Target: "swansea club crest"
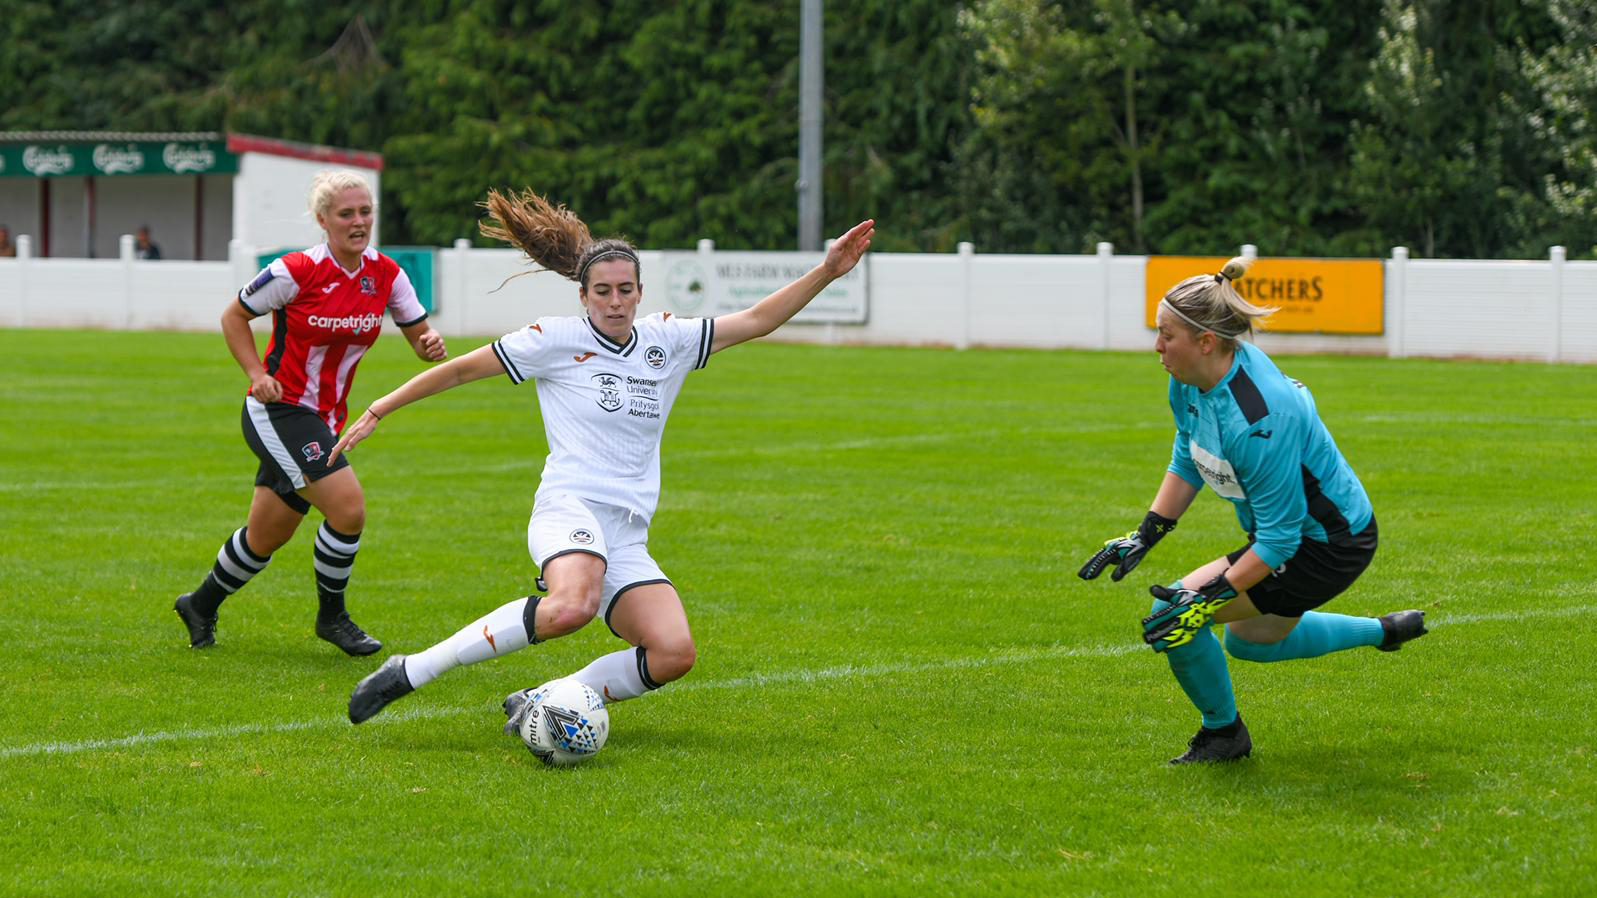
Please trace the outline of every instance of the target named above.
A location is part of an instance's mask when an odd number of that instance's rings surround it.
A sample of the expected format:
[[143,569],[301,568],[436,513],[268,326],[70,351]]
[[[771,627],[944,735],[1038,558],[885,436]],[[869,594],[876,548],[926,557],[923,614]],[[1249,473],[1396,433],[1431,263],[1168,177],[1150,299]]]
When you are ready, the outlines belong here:
[[618,376],[610,373],[603,373],[592,376],[599,392],[598,405],[607,412],[614,412],[619,410],[623,404],[620,392]]

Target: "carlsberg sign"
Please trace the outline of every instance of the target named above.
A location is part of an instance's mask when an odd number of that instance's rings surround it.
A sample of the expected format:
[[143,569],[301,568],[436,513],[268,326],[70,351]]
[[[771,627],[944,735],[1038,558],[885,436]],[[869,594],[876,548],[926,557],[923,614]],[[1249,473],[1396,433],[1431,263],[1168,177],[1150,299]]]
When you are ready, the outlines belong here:
[[107,142],[68,142],[0,144],[0,177],[96,177],[126,175],[174,174],[179,175],[237,173],[237,158],[220,142],[168,142],[146,141]]

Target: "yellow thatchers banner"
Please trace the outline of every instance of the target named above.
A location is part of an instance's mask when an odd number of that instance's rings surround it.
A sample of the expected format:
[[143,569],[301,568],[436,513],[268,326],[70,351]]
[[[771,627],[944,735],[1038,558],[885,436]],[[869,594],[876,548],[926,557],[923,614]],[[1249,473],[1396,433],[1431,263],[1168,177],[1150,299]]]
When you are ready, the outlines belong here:
[[[1384,290],[1384,268],[1380,260],[1260,259],[1255,262],[1246,276],[1235,284],[1240,294],[1253,304],[1280,309],[1259,324],[1261,331],[1284,332],[1371,335],[1383,334]],[[1150,256],[1146,268],[1146,324],[1154,328],[1157,303],[1169,288],[1192,275],[1217,273],[1228,259],[1223,257]]]

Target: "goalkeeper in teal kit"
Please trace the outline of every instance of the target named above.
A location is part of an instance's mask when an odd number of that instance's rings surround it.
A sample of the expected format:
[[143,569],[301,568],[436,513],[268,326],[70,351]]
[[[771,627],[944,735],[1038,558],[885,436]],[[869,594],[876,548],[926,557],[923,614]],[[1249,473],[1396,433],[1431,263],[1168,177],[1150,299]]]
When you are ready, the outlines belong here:
[[[1152,612],[1142,621],[1144,641],[1167,658],[1174,675],[1203,718],[1202,727],[1172,764],[1236,760],[1251,753],[1251,738],[1237,710],[1224,654],[1259,663],[1308,658],[1365,645],[1389,652],[1426,633],[1422,611],[1404,611],[1370,619],[1313,611],[1349,587],[1370,563],[1377,545],[1377,524],[1365,491],[1319,418],[1309,389],[1284,376],[1264,352],[1237,339],[1252,332],[1254,321],[1270,313],[1245,301],[1231,285],[1245,272],[1250,260],[1232,259],[1220,274],[1191,277],[1172,288],[1158,304],[1156,350],[1171,377],[1169,397],[1177,428],[1170,466],[1143,524],[1124,537],[1110,540],[1082,567],[1079,576],[1090,581],[1112,566],[1116,582],[1134,569],[1157,541],[1170,531],[1204,485],[1233,504],[1249,543],[1167,586],[1154,586]],[[1224,649],[1209,629],[1212,622],[1225,624]]]

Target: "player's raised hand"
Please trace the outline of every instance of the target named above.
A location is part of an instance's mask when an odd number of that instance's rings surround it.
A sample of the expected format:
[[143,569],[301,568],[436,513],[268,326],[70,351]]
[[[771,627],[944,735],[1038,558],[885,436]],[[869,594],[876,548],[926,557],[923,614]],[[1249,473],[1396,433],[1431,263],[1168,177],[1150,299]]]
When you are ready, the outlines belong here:
[[327,464],[330,466],[342,452],[352,448],[372,433],[382,418],[368,408],[356,421],[345,429],[337,443],[329,453]]
[[1148,552],[1167,533],[1175,527],[1176,521],[1150,511],[1138,527],[1124,536],[1108,540],[1078,571],[1078,576],[1085,580],[1095,579],[1111,564],[1117,565],[1111,576],[1112,581],[1117,582],[1137,567]]
[[841,277],[853,269],[863,255],[868,249],[874,233],[874,219],[868,219],[856,225],[838,239],[828,248],[823,267],[828,277],[834,279]]

